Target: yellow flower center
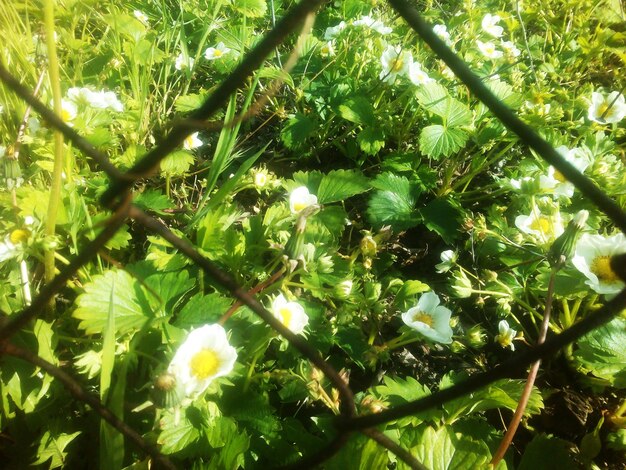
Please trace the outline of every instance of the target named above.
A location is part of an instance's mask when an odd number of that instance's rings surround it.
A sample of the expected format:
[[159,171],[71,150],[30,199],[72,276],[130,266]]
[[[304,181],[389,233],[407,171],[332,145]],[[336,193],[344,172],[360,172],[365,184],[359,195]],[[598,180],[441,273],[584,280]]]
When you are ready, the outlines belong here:
[[396,73],[401,71],[403,67],[403,60],[399,57],[398,57],[392,61],[391,64],[391,71],[395,72]]
[[425,324],[430,327],[432,327],[433,323],[433,317],[429,315],[424,312],[420,311],[413,316],[413,321],[417,321]]
[[215,351],[205,348],[196,353],[192,358],[189,364],[191,370],[191,374],[198,379],[203,380],[216,374],[220,364],[219,359]]
[[555,169],[554,174],[554,178],[558,181],[562,183],[568,182],[567,181],[567,180],[561,172]]
[[185,145],[189,148],[193,148],[194,142],[193,136],[191,135],[190,135],[185,138]]
[[497,335],[497,340],[498,342],[503,348],[510,347],[512,343],[513,337],[512,339],[511,335],[506,334],[504,335]]
[[223,53],[221,50],[217,49],[215,49],[213,55],[215,57],[220,57],[224,54]]
[[12,244],[16,245],[27,241],[30,235],[30,231],[23,229],[16,229],[10,233],[9,238]]
[[294,210],[295,212],[299,212],[308,207],[308,206],[309,205],[302,201],[299,201],[294,203]]
[[61,117],[64,122],[68,122],[72,120],[73,118],[71,112],[67,109],[62,108],[61,113]]
[[603,101],[601,105],[598,108],[597,118],[607,118],[610,114],[609,107],[610,103],[606,101]]
[[611,284],[619,281],[620,280],[616,273],[612,269],[610,265],[610,256],[606,255],[595,257],[591,264],[590,268],[591,272],[595,274],[598,278],[600,282]]
[[534,220],[529,226],[533,230],[538,231],[543,234],[550,233],[551,229],[551,224],[548,218],[544,216],[540,216]]
[[491,45],[486,45],[485,47],[485,51],[487,55],[492,55],[495,51],[495,46]]
[[282,307],[279,311],[280,316],[282,320],[283,325],[287,327],[290,325],[292,317],[292,312],[290,308],[286,307]]

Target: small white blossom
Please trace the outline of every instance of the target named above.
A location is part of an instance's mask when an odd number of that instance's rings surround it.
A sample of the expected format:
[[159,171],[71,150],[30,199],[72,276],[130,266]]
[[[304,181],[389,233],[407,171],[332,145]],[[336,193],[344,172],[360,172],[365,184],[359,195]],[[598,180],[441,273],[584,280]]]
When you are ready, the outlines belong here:
[[457,254],[452,250],[444,250],[440,256],[441,262],[435,266],[438,273],[444,273],[450,270],[455,263],[457,259]]
[[433,27],[433,32],[443,41],[449,46],[452,44],[451,37],[445,25],[441,24],[438,24]]
[[133,15],[134,13],[135,18],[141,22],[142,24],[147,25],[149,20],[147,16],[142,11],[138,10],[134,10]]
[[626,235],[619,233],[609,237],[604,237],[600,235],[583,234],[577,244],[575,249],[575,253],[572,259],[573,265],[588,279],[584,282],[596,292],[602,294],[615,294],[621,291],[625,286],[625,284],[614,271],[611,267],[610,262],[611,257],[618,254],[626,253]]
[[503,28],[497,24],[502,19],[497,15],[486,14],[483,18],[481,23],[483,31],[492,36],[498,38],[503,35]]
[[514,43],[510,41],[502,41],[501,44],[502,49],[503,49],[507,56],[512,58],[516,58],[521,54],[520,50],[516,47]]
[[74,87],[69,89],[67,93],[68,99],[79,105],[85,105],[99,109],[111,109],[117,112],[122,112],[124,109],[123,105],[112,91],[94,91],[88,88],[78,88]]
[[205,58],[208,60],[214,60],[222,58],[225,55],[231,52],[231,49],[225,46],[223,42],[219,42],[215,47],[210,47],[205,50]]
[[334,45],[332,41],[329,41],[325,43],[320,47],[320,53],[321,57],[325,58],[327,57],[334,56],[335,52]]
[[626,102],[624,96],[617,91],[613,91],[608,96],[595,92],[592,93],[592,101],[588,111],[588,119],[602,124],[612,123],[616,123],[622,120],[626,115]]
[[532,235],[542,243],[546,244],[554,240],[563,233],[564,229],[559,212],[551,215],[542,214],[536,207],[529,215],[519,215],[515,220],[516,227],[524,233]]
[[411,62],[409,65],[408,76],[409,80],[415,85],[423,85],[430,82],[433,82],[434,80],[428,76],[428,75],[422,68],[420,63],[416,62]]
[[66,124],[71,125],[71,121],[75,119],[77,115],[77,107],[75,103],[69,100],[62,99],[61,106],[61,118]]
[[345,29],[347,25],[346,25],[345,21],[341,21],[339,24],[333,27],[329,27],[325,30],[324,37],[325,40],[331,40],[335,38],[337,36]]
[[195,61],[193,58],[189,57],[185,61],[185,57],[182,53],[177,56],[177,57],[175,61],[175,69],[180,70],[186,69],[187,68],[191,69],[194,67]]
[[183,147],[187,150],[191,150],[199,147],[203,145],[204,143],[200,140],[198,136],[199,132],[195,132],[186,137],[183,143]]
[[385,26],[383,22],[379,20],[377,20],[367,15],[363,15],[360,19],[353,22],[353,26],[362,26],[367,27],[377,32],[382,35],[386,35],[392,32],[392,28]]
[[317,199],[316,195],[310,193],[307,187],[303,186],[297,188],[292,191],[289,197],[289,203],[292,214],[297,214],[309,206],[317,204]]
[[498,50],[493,42],[488,42],[485,43],[479,40],[476,40],[476,43],[481,53],[486,57],[490,59],[497,59],[503,57],[503,52]]
[[389,45],[382,54],[381,59],[382,70],[380,73],[379,78],[387,83],[394,83],[397,77],[403,75],[407,75],[413,62],[411,51],[404,51],[398,46],[394,47]]
[[263,170],[260,170],[255,173],[253,178],[254,186],[258,189],[262,188],[267,184],[268,180],[268,175],[267,170],[261,169]]
[[348,279],[341,282],[335,286],[335,292],[340,298],[344,299],[349,297],[352,291],[353,287],[353,281],[349,279]]
[[499,343],[501,347],[505,348],[509,347],[511,350],[515,350],[514,344],[513,342],[517,334],[516,330],[511,328],[506,320],[501,320],[498,325],[499,333],[495,338],[495,341]]
[[[540,189],[544,192],[550,193],[556,196],[572,197],[574,192],[575,186],[571,183],[557,170],[552,165],[548,169],[548,174],[540,176],[539,182],[540,184]],[[570,149],[564,146],[559,146],[556,149],[564,158],[567,161],[579,171],[583,173],[591,163],[582,150],[578,148]]]
[[294,334],[301,334],[308,323],[308,317],[305,312],[303,307],[299,303],[292,301],[287,301],[285,297],[280,293],[272,302],[271,311],[276,318],[287,328]]
[[416,306],[403,313],[402,318],[405,324],[414,329],[424,336],[434,341],[446,344],[451,344],[453,332],[450,323],[451,311],[447,308],[441,305],[439,297],[433,292],[427,292],[420,297]]
[[217,324],[202,326],[191,331],[184,342],[178,349],[168,368],[168,372],[174,376],[178,382],[182,384],[187,396],[196,396],[205,391],[212,381],[216,378],[226,375],[231,372],[237,357],[236,351],[229,343],[224,328]]

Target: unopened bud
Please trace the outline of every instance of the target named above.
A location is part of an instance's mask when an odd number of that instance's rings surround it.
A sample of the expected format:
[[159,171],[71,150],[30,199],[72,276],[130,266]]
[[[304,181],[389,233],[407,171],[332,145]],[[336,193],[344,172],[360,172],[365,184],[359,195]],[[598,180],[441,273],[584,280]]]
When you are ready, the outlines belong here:
[[362,254],[366,257],[374,257],[377,252],[377,243],[371,235],[365,235],[362,239],[360,243],[360,247]]
[[548,255],[548,260],[552,266],[559,266],[566,262],[572,255],[574,251],[576,243],[584,227],[589,214],[587,210],[580,210],[570,222],[563,233],[554,241],[550,248]]

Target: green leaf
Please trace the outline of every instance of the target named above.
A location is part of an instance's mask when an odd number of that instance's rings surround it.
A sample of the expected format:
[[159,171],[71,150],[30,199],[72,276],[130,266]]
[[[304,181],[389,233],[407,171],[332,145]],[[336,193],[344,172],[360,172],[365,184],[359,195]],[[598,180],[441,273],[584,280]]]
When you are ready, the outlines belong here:
[[420,104],[429,111],[442,117],[445,113],[446,102],[449,97],[448,91],[445,87],[434,81],[417,88],[415,92],[417,98]]
[[574,354],[575,359],[581,367],[595,376],[605,380],[607,384],[620,389],[626,388],[626,319],[616,318],[607,324],[596,329],[583,337],[576,342],[577,349]]
[[415,379],[409,376],[404,379],[398,377],[396,378],[385,376],[383,380],[384,381],[384,385],[377,386],[373,389],[384,398],[391,398],[396,397],[396,400],[390,400],[393,405],[397,405],[404,404],[424,397],[431,394],[429,388],[421,384]]
[[361,150],[366,154],[372,156],[377,155],[380,150],[385,147],[385,137],[383,131],[378,127],[366,127],[357,135],[357,141]]
[[361,470],[384,469],[388,468],[389,460],[388,454],[386,450],[371,439],[359,434],[355,434],[350,440],[337,454],[324,465],[327,470]]
[[365,125],[375,126],[376,120],[373,107],[370,100],[361,96],[356,96],[348,99],[341,104],[338,109],[341,117],[351,122],[362,125],[367,124]]
[[190,151],[184,150],[179,150],[171,153],[161,161],[160,166],[162,174],[163,173],[170,176],[183,176],[189,169],[194,161],[194,156]]
[[448,244],[450,244],[459,237],[462,213],[456,205],[452,201],[447,198],[437,198],[430,202],[423,208],[419,211],[424,223],[428,229],[437,233]]
[[293,181],[287,180],[285,183],[285,189],[289,192],[300,186],[306,186],[312,194],[318,195],[320,184],[325,175],[321,172],[315,170],[306,172],[301,171],[295,172],[292,176]]
[[180,96],[176,99],[174,104],[176,112],[183,113],[194,111],[202,105],[206,98],[206,93],[202,93],[198,94],[192,94],[184,95]]
[[433,125],[423,128],[419,139],[419,143],[421,152],[433,158],[437,159],[442,156],[449,156],[462,148],[468,140],[468,134],[462,129],[445,127],[441,125]]
[[133,201],[133,203],[143,210],[153,212],[160,215],[165,214],[164,210],[173,208],[174,206],[169,198],[165,194],[153,189],[146,189],[146,190],[136,195]]
[[231,299],[224,297],[217,293],[213,293],[203,296],[198,294],[192,297],[185,305],[177,316],[173,323],[176,327],[184,329],[191,329],[201,325],[217,321],[228,309],[232,303]]
[[64,449],[82,432],[80,431],[71,434],[61,433],[59,435],[53,436],[50,431],[45,431],[40,441],[37,452],[37,459],[32,465],[40,465],[45,463],[51,459],[48,469],[54,469],[59,468],[64,466],[67,453]]
[[169,455],[180,451],[191,445],[199,439],[201,435],[202,425],[202,419],[199,415],[198,410],[192,407],[189,407],[181,411],[166,411],[161,420],[161,432],[157,441],[161,446],[160,451],[164,454]]
[[334,170],[323,176],[320,183],[317,194],[318,202],[324,204],[344,200],[357,194],[363,193],[369,189],[368,179],[360,172],[351,170]]
[[447,427],[441,427],[438,431],[429,426],[423,433],[415,450],[415,457],[427,468],[431,470],[469,470],[486,467],[491,457],[490,451],[486,444],[454,433]]
[[252,18],[257,17],[261,17],[265,15],[267,11],[267,5],[266,0],[232,0],[233,6],[235,9],[244,15]]
[[281,138],[286,147],[290,149],[295,149],[300,148],[305,145],[306,140],[309,136],[316,128],[315,121],[309,117],[299,113],[289,119],[289,120],[281,132]]
[[141,290],[140,284],[126,272],[121,270],[110,270],[101,275],[94,276],[92,281],[84,286],[85,292],[78,297],[76,301],[78,307],[72,315],[80,321],[79,328],[84,329],[86,334],[98,334],[103,332],[106,328],[111,296],[112,296],[116,331],[117,335],[123,335],[143,326],[152,316],[149,306],[139,300],[136,292]]
[[506,104],[509,108],[513,109],[517,109],[523,103],[522,95],[514,91],[512,87],[505,82],[498,80],[493,79],[486,82],[486,85],[495,96],[501,101]]
[[561,439],[543,434],[539,434],[527,445],[523,456],[517,470],[556,470],[580,468],[574,457],[571,444]]
[[189,272],[185,270],[184,271],[164,273],[158,273],[147,277],[144,281],[147,286],[153,291],[148,294],[148,301],[154,310],[160,310],[169,315],[175,304],[185,292],[189,291],[195,284],[195,280],[189,278]]
[[372,182],[372,186],[378,189],[371,197],[368,204],[367,214],[370,221],[375,228],[379,228],[387,224],[391,225],[394,230],[399,231],[412,227],[418,224],[421,220],[415,208],[416,202],[419,195],[419,189],[405,177],[401,176],[397,176],[390,173],[385,173],[380,175]]

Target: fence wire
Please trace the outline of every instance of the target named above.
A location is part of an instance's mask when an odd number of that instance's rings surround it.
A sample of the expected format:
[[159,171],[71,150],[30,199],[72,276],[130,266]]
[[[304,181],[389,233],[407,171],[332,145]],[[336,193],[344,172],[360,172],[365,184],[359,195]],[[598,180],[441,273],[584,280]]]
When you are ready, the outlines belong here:
[[[374,427],[441,405],[475,391],[526,367],[538,360],[552,355],[568,344],[611,320],[626,307],[626,288],[598,311],[542,344],[516,355],[511,359],[486,372],[474,375],[463,382],[412,402],[370,415],[357,415],[353,392],[339,373],[306,340],[290,331],[253,297],[191,244],[174,234],[166,225],[147,214],[132,203],[132,187],[138,180],[151,174],[162,159],[175,150],[194,129],[183,122],[175,122],[168,136],[125,174],[113,165],[108,158],[58,117],[0,64],[0,80],[33,108],[53,127],[59,131],[112,179],[101,199],[102,205],[115,211],[102,232],[91,242],[47,285],[43,287],[30,306],[15,315],[0,317],[0,353],[15,356],[39,366],[62,383],[75,398],[88,404],[100,415],[163,468],[176,468],[171,461],[115,415],[73,377],[47,361],[11,343],[10,338],[43,312],[46,306],[84,264],[90,261],[129,218],[164,238],[202,269],[241,303],[247,306],[325,374],[340,394],[340,414],[335,421],[335,431],[324,448],[285,468],[308,468],[321,464],[341,449],[353,432],[361,432],[392,452],[411,468],[423,470],[424,466],[407,451]],[[390,4],[440,59],[444,61],[474,96],[484,103],[499,120],[525,144],[533,149],[567,178],[619,228],[626,234],[626,214],[619,205],[564,159],[554,148],[499,101],[461,59],[436,35],[414,7],[404,0],[388,0]],[[289,11],[199,108],[189,116],[191,122],[206,121],[226,103],[230,96],[245,84],[245,80],[261,66],[263,62],[306,18],[323,4],[323,0],[304,0]],[[626,269],[620,264],[615,271],[621,276]],[[624,264],[626,257],[622,256],[618,262]]]

